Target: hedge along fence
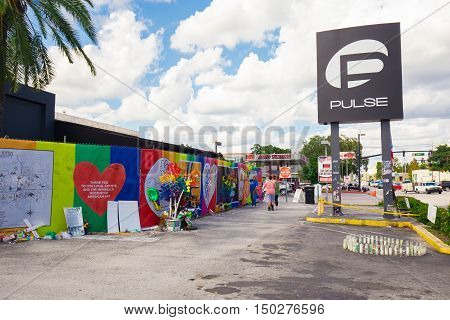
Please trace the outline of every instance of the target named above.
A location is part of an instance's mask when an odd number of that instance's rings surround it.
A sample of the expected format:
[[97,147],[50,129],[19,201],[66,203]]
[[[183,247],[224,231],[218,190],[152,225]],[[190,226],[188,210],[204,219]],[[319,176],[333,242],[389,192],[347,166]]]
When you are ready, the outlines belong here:
[[[450,237],[450,205],[446,208],[437,208],[436,223],[434,224],[428,220],[427,216],[428,208],[428,204],[422,202],[412,197],[408,197],[409,203],[411,208],[409,211],[414,214],[419,214],[415,218],[420,222],[426,225],[430,226],[434,229],[442,233],[448,237]],[[397,197],[398,206],[402,208],[406,208],[405,197]]]

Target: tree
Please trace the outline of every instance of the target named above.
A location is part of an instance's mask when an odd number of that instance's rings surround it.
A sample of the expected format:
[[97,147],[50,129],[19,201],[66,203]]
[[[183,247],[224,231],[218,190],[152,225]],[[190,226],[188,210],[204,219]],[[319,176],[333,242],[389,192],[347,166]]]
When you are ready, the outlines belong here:
[[251,152],[254,154],[287,154],[291,153],[291,149],[287,148],[287,149],[280,148],[272,145],[261,146],[260,144],[256,144],[251,148]]
[[[302,168],[302,177],[312,182],[317,180],[317,157],[325,155],[325,147],[328,155],[332,155],[331,154],[330,146],[321,144],[321,141],[331,141],[331,136],[325,136],[315,135],[305,142],[302,149],[300,153],[307,157],[309,160],[308,164],[304,165]],[[357,153],[358,142],[356,138],[350,138],[343,135],[340,138],[340,151],[352,151]],[[348,160],[348,165],[349,173],[358,173],[357,160]],[[361,159],[361,166],[367,167],[368,163],[368,159]],[[361,144],[360,144],[361,155],[363,148]],[[308,176],[309,178],[305,177]]]
[[394,160],[393,164],[394,172],[400,173],[403,172],[403,167],[398,158],[395,157]]
[[308,163],[307,165],[302,166],[301,173],[301,179],[304,181],[310,181],[310,183],[314,184],[318,183],[318,162],[317,158],[311,158]]
[[435,151],[433,151],[431,156],[429,157],[428,161],[431,169],[435,171],[450,171],[450,147],[446,144],[444,145],[439,145]]
[[0,0],[0,110],[0,135],[3,136],[4,127],[5,85],[10,84],[13,90],[18,90],[20,84],[29,85],[37,89],[43,89],[51,82],[54,76],[53,64],[48,54],[44,41],[51,37],[62,53],[73,64],[73,54],[83,57],[90,69],[92,74],[96,73],[94,65],[83,50],[77,31],[74,27],[75,22],[94,44],[96,44],[96,32],[88,8],[93,6],[92,0]]
[[375,178],[378,180],[380,180],[382,176],[382,166],[383,168],[382,162],[377,162],[376,165],[376,171]]
[[416,159],[414,159],[408,164],[407,169],[408,173],[410,178],[412,179],[412,171],[420,169],[420,167]]

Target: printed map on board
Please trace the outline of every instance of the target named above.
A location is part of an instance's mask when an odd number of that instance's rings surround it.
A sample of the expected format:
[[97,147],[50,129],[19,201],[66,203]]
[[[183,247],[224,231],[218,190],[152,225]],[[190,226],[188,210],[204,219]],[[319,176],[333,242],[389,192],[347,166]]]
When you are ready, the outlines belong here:
[[0,149],[0,228],[8,228],[21,227],[25,226],[23,219],[28,219],[32,225],[50,225],[52,198],[53,156],[51,151],[24,150],[12,149]]

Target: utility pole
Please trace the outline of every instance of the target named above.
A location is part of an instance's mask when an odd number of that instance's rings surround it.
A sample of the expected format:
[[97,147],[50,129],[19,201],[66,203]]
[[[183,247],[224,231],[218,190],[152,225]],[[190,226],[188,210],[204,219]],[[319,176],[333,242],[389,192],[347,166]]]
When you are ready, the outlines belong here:
[[[384,211],[386,212],[392,207],[394,196],[393,198],[392,175],[392,161],[391,157],[392,147],[392,143],[390,125],[390,120],[381,120],[381,131],[382,153],[382,179],[383,191]],[[395,216],[386,213],[382,216],[385,218],[391,219]]]
[[360,142],[360,138],[361,136],[365,136],[365,134],[358,133],[358,137],[357,152],[357,158],[358,176],[358,190],[361,191],[361,153]]
[[340,208],[341,200],[341,194],[340,171],[340,160],[339,137],[339,122],[331,122],[331,144],[332,166],[332,191],[333,189],[332,198],[332,202],[337,205],[333,205],[333,214],[338,216],[342,215],[341,206]]
[[218,147],[218,146],[222,146],[222,143],[218,141],[215,141],[215,152],[217,155]]
[[406,164],[405,151],[403,151],[403,173],[406,173]]

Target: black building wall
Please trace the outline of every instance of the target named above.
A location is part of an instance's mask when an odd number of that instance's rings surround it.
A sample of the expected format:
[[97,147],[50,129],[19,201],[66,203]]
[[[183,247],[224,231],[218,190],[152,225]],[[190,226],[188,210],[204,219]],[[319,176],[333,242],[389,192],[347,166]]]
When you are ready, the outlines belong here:
[[121,146],[135,147],[146,149],[159,149],[169,151],[192,154],[195,155],[202,155],[210,157],[217,157],[216,153],[178,145],[140,138],[133,136],[97,128],[59,120],[55,120],[55,141],[71,143],[78,143]]
[[6,85],[6,100],[4,114],[4,132],[9,138],[35,140],[53,140],[54,136],[55,95],[48,92],[36,90],[26,86],[21,86],[17,92],[12,92]]

